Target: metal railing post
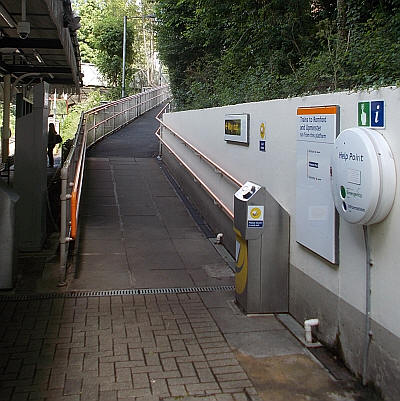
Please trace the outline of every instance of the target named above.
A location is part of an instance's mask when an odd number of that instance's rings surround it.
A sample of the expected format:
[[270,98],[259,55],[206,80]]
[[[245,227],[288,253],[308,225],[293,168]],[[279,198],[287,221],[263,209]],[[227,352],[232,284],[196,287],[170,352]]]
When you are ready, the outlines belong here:
[[101,110],[99,113],[100,121],[102,121],[100,132],[100,137],[104,137],[105,135],[105,133],[106,125],[104,121],[105,119],[105,110]]
[[103,114],[104,112],[104,120],[106,120],[107,121],[103,124],[104,126],[104,135],[106,135],[111,131],[111,127],[110,120],[108,120],[109,116],[109,107],[105,108]]
[[162,151],[163,135],[163,128],[161,124],[160,123],[159,132],[160,138],[159,142],[158,159],[161,160],[162,158]]
[[[82,114],[77,132],[76,132],[73,144],[61,170],[61,190],[60,199],[61,203],[60,208],[61,219],[60,228],[60,247],[59,286],[65,285],[66,281],[68,250],[68,243],[75,239],[76,231],[78,224],[79,206],[84,170],[86,148],[92,145],[98,140],[111,132],[115,131],[121,127],[163,101],[168,96],[167,87],[148,91],[102,106],[93,109]],[[71,194],[69,188],[71,184],[73,186]],[[162,128],[169,130],[169,127]],[[159,153],[161,156],[161,147]],[[69,183],[70,179],[73,183]]]
[[97,117],[96,119],[97,113],[94,113],[93,115],[93,119],[94,135],[94,141],[97,141],[98,137],[97,139],[97,126],[96,128],[97,121]]
[[67,253],[67,248],[66,244],[71,239],[67,236],[68,232],[67,211],[67,199],[71,198],[67,192],[68,168],[64,166],[61,170],[61,193],[60,198],[61,204],[61,208],[60,241],[60,246],[59,277],[58,286],[66,286],[66,275]]
[[94,143],[96,140],[95,135],[95,131],[93,130],[92,129],[93,126],[94,128],[95,120],[94,114],[91,114],[88,119],[86,125],[85,123],[85,127],[88,129],[91,129],[91,143]]

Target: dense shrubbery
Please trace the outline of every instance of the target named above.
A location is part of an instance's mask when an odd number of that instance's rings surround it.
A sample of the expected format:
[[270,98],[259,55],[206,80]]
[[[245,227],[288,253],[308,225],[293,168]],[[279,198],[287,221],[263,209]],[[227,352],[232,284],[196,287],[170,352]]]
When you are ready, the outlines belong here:
[[179,108],[199,108],[307,94],[397,84],[400,79],[400,0],[247,0],[214,1],[210,0],[158,0],[157,5],[159,51],[163,62],[168,66],[173,93]]
[[87,98],[87,99],[73,106],[71,111],[67,114],[64,120],[62,121],[60,129],[60,133],[63,137],[63,141],[74,138],[80,121],[81,113],[89,110],[99,105],[102,99],[102,97],[99,91],[92,91]]
[[[135,1],[119,0],[75,0],[74,6],[81,19],[81,27],[78,33],[82,60],[96,65],[108,85],[114,87],[109,92],[109,96],[115,100],[121,97],[122,79],[124,15],[127,17],[127,26],[125,72],[125,94],[129,95],[137,92],[141,87],[149,84],[146,79],[146,58],[145,54],[150,40],[151,23],[149,19],[142,19],[139,15],[152,14],[152,4],[148,4],[150,0],[142,0],[139,8]],[[148,44],[144,45],[144,31],[146,31]]]

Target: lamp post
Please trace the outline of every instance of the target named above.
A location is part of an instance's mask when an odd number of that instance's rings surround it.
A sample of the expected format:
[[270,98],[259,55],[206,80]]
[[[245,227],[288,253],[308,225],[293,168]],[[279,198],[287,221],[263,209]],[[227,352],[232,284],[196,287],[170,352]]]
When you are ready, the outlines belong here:
[[122,98],[126,97],[125,96],[125,74],[126,54],[126,41],[127,21],[127,16],[124,16],[123,23],[123,57],[122,76]]
[[[122,98],[125,97],[125,84],[126,64],[126,50],[127,28],[127,21],[128,17],[124,15],[123,30],[123,55],[122,76]],[[145,18],[150,19],[156,19],[155,15],[151,14],[152,15],[145,15],[139,16],[129,17],[129,19],[142,19],[143,21],[143,26],[144,24],[144,20]],[[147,53],[146,55],[146,63],[147,61]],[[145,42],[145,37],[144,40]]]

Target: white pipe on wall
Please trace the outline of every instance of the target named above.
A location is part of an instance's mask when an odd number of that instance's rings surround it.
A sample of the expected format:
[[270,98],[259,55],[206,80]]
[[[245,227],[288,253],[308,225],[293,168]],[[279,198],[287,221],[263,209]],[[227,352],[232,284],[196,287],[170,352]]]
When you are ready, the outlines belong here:
[[309,319],[304,321],[305,337],[306,342],[308,343],[312,343],[312,327],[320,325],[319,324],[319,319]]

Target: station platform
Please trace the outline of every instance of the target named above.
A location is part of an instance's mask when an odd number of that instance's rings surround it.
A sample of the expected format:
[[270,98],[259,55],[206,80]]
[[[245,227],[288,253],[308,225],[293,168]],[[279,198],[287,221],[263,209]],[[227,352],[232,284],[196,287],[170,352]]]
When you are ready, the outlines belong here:
[[[35,292],[19,296],[0,297],[0,318],[3,323],[0,329],[0,399],[6,401],[26,400],[105,401],[201,400],[214,401],[323,401],[380,400],[372,392],[359,386],[354,378],[325,354],[325,365],[300,343],[275,315],[245,316],[234,303],[234,277],[231,258],[214,239],[214,235],[176,185],[163,162],[157,159],[158,143],[155,137],[157,107],[87,151],[85,181],[81,209],[74,275],[66,288],[50,295],[48,286],[38,285]],[[45,270],[48,275],[51,263]]]

